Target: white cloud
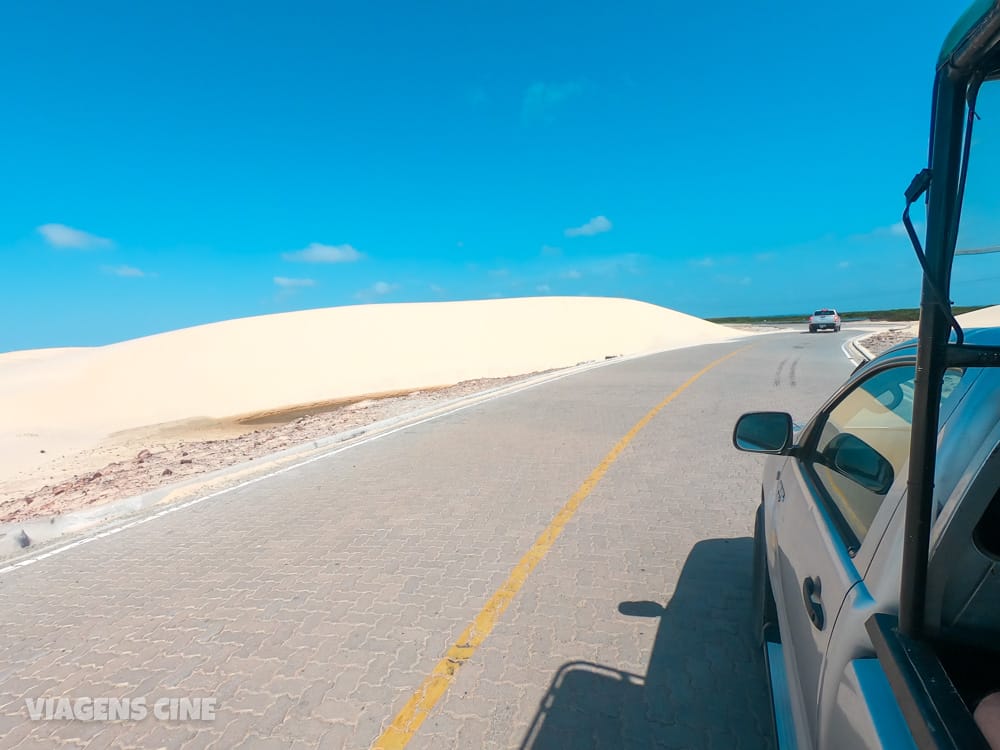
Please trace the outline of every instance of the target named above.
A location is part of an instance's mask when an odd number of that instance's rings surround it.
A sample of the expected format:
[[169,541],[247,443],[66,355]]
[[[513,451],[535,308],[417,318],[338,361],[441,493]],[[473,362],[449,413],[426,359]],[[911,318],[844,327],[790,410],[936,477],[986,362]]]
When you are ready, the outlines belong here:
[[585,87],[579,82],[570,82],[559,84],[536,82],[527,88],[523,96],[521,117],[524,124],[529,124],[537,122],[550,123],[554,120],[554,111],[568,100],[583,93]]
[[583,273],[576,269],[570,269],[560,274],[561,278],[565,279],[574,280],[578,280],[583,277]]
[[543,256],[553,257],[561,255],[562,251],[561,248],[544,244],[543,244],[541,248],[541,252]]
[[347,244],[332,246],[319,243],[312,243],[304,249],[297,251],[284,253],[282,256],[285,261],[315,263],[338,263],[355,262],[362,259],[364,255],[351,245]]
[[356,295],[357,299],[368,300],[378,297],[384,296],[400,288],[400,284],[394,284],[383,281],[378,281],[371,286],[358,292]]
[[436,294],[441,294],[447,291],[443,287],[437,284],[430,284],[429,287],[432,292]]
[[704,268],[710,268],[716,266],[716,261],[710,257],[706,257],[701,259],[691,261],[690,264],[693,266]]
[[774,260],[777,256],[777,254],[773,252],[762,252],[764,253],[759,253],[754,256],[755,260],[760,263],[767,262]]
[[295,288],[312,287],[316,285],[316,280],[309,278],[293,278],[277,276],[273,280],[276,285],[286,289]]
[[126,265],[118,266],[103,266],[104,272],[121,277],[128,278],[139,278],[150,277],[154,275],[144,271],[138,268]]
[[[852,241],[891,237],[898,238],[907,236],[906,228],[901,221],[891,225],[878,227],[867,233],[863,234],[855,234],[848,237]],[[923,234],[925,226],[923,222],[915,221],[914,228],[918,235]]]
[[547,284],[541,284],[536,287],[536,291],[543,294],[547,294],[551,292],[551,287]]
[[95,235],[79,229],[56,223],[40,225],[37,230],[50,246],[63,249],[89,249],[110,248],[115,245],[112,240]]
[[601,215],[591,219],[581,226],[566,229],[565,234],[567,237],[590,236],[610,231],[612,228],[612,223],[605,216]]
[[500,268],[488,271],[488,275],[494,278],[503,278],[509,276],[509,270],[505,268]]
[[841,269],[845,269],[849,267],[850,263],[849,262],[845,260],[846,261],[840,261],[837,266],[837,267]]
[[583,274],[588,276],[615,277],[622,273],[633,274],[640,274],[643,257],[636,253],[626,253],[619,255],[594,260],[585,264]]
[[[900,221],[888,226],[878,227],[867,235],[861,235],[861,237],[869,237],[873,236],[880,237],[890,236],[895,237],[907,237],[907,232],[905,226],[902,221]],[[915,231],[919,234],[923,232],[924,226],[923,222],[915,221],[913,223]]]

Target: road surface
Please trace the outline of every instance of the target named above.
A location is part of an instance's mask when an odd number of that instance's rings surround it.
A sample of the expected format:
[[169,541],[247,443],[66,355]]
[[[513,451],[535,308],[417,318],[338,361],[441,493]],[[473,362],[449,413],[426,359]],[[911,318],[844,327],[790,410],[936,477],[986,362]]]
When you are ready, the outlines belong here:
[[[477,748],[638,747],[766,748],[770,727],[764,674],[748,637],[751,528],[759,493],[759,458],[733,451],[729,438],[736,416],[747,410],[781,408],[804,422],[853,368],[840,348],[853,334],[780,334],[670,352],[593,369],[426,422],[0,575],[0,747],[342,747]],[[145,701],[150,713],[141,721],[30,720],[26,702],[59,697]],[[169,697],[208,707],[201,721],[159,721],[151,708]]]

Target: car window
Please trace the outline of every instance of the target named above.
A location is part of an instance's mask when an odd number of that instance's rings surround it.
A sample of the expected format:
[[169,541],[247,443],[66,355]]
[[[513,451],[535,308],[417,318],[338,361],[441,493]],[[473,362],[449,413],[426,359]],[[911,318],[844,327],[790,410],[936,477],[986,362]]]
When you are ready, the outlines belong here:
[[[826,416],[817,442],[807,462],[830,502],[859,544],[864,539],[884,499],[893,485],[906,479],[904,471],[909,455],[913,402],[914,367],[910,365],[880,371],[862,382],[836,405]],[[942,392],[942,401],[946,401],[955,390],[963,375],[963,370],[954,369],[946,372]]]

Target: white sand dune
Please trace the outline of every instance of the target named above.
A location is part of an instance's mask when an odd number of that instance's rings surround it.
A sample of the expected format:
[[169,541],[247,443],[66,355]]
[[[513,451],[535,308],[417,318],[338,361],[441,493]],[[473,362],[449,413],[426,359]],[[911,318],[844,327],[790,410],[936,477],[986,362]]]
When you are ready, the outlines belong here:
[[[956,316],[957,321],[964,329],[993,327],[1000,326],[1000,305],[983,308]],[[919,323],[915,322],[909,324],[903,329],[908,336],[916,337],[919,329]]]
[[958,321],[963,328],[986,327],[1000,326],[1000,305],[996,305],[956,316]]
[[16,352],[0,355],[0,479],[98,444],[113,432],[193,418],[222,418],[374,393],[440,386],[471,379],[499,377],[568,366],[612,355],[629,355],[736,338],[746,334],[648,303],[613,298],[549,297],[444,303],[388,304],[331,308],[247,318],[194,327],[95,348]]

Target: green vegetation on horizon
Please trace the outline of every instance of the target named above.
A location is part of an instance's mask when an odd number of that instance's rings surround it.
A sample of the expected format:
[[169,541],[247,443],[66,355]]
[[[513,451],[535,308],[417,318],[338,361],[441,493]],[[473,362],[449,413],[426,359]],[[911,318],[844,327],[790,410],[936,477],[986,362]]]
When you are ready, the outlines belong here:
[[[842,320],[867,320],[893,322],[910,322],[919,320],[919,308],[901,308],[897,309],[868,311],[839,311]],[[708,318],[707,321],[721,324],[746,323],[807,323],[809,317],[809,313],[802,315],[747,316]],[[956,315],[981,309],[989,305],[980,305],[976,306],[953,306],[953,311]]]

